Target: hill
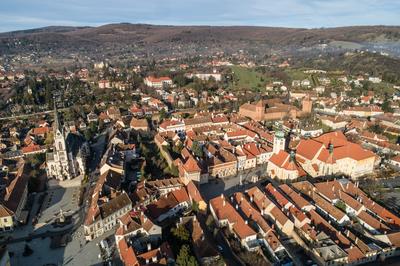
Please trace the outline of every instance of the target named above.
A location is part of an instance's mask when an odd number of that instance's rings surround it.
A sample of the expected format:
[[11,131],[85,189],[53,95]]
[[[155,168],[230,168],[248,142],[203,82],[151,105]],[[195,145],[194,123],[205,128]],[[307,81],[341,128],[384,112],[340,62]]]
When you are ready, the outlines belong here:
[[252,54],[263,55],[272,49],[280,51],[290,52],[305,51],[309,48],[319,47],[325,45],[324,49],[341,49],[379,46],[381,50],[387,49],[394,54],[400,54],[400,27],[382,26],[369,26],[311,29],[238,26],[161,26],[153,25],[120,23],[122,24],[112,24],[96,27],[52,27],[4,33],[0,33],[0,54],[18,54],[25,53],[50,54],[66,57],[75,54],[98,58],[126,57],[135,56],[141,57],[174,56],[184,56],[198,54],[208,55],[217,52],[236,52],[240,50],[245,50]]

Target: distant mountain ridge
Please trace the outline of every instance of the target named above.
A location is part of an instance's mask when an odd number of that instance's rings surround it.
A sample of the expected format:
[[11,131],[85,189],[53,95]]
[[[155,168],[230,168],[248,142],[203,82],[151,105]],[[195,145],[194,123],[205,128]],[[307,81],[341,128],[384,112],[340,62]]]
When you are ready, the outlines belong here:
[[255,53],[265,53],[265,49],[296,49],[334,42],[351,42],[359,44],[394,44],[394,51],[400,46],[400,26],[361,26],[312,29],[247,26],[177,26],[119,23],[121,24],[110,24],[97,27],[70,27],[56,26],[4,33],[0,33],[0,54],[16,54],[26,52],[46,53],[50,51],[54,54],[75,53],[93,56],[100,52],[104,56],[113,56],[134,54],[140,56],[148,54],[159,55],[177,55],[190,54],[195,52],[207,54],[219,51],[231,52],[240,49],[245,49]]

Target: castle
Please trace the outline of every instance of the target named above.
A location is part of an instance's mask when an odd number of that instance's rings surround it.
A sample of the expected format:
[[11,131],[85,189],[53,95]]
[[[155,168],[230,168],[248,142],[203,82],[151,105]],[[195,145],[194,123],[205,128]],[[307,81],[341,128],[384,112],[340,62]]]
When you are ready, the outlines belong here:
[[248,117],[256,121],[273,120],[281,120],[285,118],[294,118],[299,117],[306,114],[311,113],[312,109],[312,101],[308,98],[304,98],[302,101],[302,110],[299,110],[297,107],[283,103],[280,99],[275,99],[261,100],[254,104],[246,103],[240,106],[239,110],[239,114],[243,116]]

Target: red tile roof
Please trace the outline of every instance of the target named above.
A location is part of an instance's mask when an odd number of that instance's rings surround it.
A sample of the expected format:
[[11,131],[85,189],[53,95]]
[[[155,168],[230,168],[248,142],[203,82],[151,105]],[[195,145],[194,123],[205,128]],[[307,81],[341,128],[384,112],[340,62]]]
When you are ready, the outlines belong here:
[[266,191],[268,195],[272,196],[275,200],[280,206],[281,207],[286,207],[287,204],[291,205],[291,203],[271,184],[273,183],[269,183],[265,188]]
[[122,261],[125,266],[139,266],[139,263],[134,251],[132,247],[128,247],[128,246],[124,238],[118,242],[118,246],[121,258]]

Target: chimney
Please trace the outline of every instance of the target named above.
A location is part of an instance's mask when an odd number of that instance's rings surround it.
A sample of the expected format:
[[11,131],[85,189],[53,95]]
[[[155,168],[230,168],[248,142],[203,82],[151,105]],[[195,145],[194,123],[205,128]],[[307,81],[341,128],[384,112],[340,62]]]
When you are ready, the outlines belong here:
[[225,198],[223,201],[223,205],[224,207],[226,203],[225,202]]
[[250,199],[251,202],[253,202],[253,196],[251,196]]
[[147,243],[147,251],[150,251],[151,249],[151,243],[149,243],[151,242]]
[[236,210],[238,210],[238,204],[235,205]]
[[248,224],[248,220],[245,220],[245,224],[247,225]]

